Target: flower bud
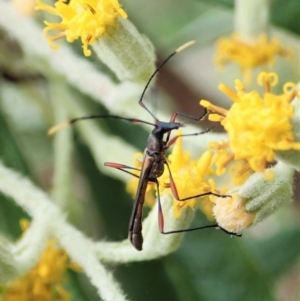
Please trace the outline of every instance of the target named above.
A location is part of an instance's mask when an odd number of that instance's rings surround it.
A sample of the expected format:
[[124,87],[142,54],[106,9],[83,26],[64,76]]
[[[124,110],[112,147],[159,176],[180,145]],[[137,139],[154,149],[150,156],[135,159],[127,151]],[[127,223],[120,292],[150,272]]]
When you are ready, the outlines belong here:
[[286,203],[291,202],[293,194],[293,169],[281,162],[279,162],[276,166],[270,169],[274,174],[273,179],[267,179],[263,173],[255,172],[257,173],[252,174],[244,184],[231,190],[226,193],[231,195],[231,198],[221,198],[217,199],[213,212],[218,224],[225,229],[232,232],[238,232],[243,229],[256,224],[273,213],[277,208]]

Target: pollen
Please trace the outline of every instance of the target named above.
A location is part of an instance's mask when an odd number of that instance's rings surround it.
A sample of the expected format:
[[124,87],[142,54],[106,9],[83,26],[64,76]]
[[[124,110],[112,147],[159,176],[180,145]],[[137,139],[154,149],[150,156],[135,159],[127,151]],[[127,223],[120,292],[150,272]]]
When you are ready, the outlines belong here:
[[[295,85],[291,83],[284,84],[283,93],[278,95],[271,92],[271,88],[277,84],[278,80],[278,76],[273,73],[261,73],[258,78],[258,82],[263,86],[264,90],[262,94],[255,90],[246,92],[240,80],[236,80],[236,93],[232,90],[224,85],[220,85],[220,90],[230,97],[233,103],[230,109],[224,113],[224,109],[217,106],[213,105],[206,101],[201,101],[200,104],[206,107],[209,111],[213,112],[213,117],[209,120],[220,122],[228,134],[228,145],[230,149],[231,155],[221,148],[218,148],[219,173],[223,172],[222,167],[226,166],[231,159],[240,160],[245,160],[249,167],[242,167],[242,170],[265,171],[269,164],[275,161],[276,151],[300,150],[300,142],[295,141],[291,122],[291,118],[294,116],[295,110],[291,102],[299,93]],[[219,119],[215,117],[216,114],[222,116]],[[267,178],[273,177],[269,172]]]
[[221,68],[230,63],[234,63],[238,65],[243,73],[245,82],[250,84],[251,77],[251,73],[254,68],[267,65],[272,66],[274,65],[276,56],[287,57],[289,58],[293,56],[293,52],[291,48],[287,48],[280,44],[278,38],[268,39],[264,33],[260,35],[257,40],[247,40],[243,39],[237,34],[233,34],[228,38],[224,37],[217,41],[216,48],[216,53],[214,59],[217,66]]
[[[88,47],[98,38],[104,34],[108,26],[113,25],[117,17],[120,16],[127,19],[127,14],[121,7],[118,0],[71,0],[68,4],[61,0],[55,2],[54,7],[41,2],[41,0],[36,0],[38,5],[34,6],[36,10],[43,10],[49,13],[57,16],[61,18],[61,22],[58,23],[44,22],[46,26],[44,30],[44,36],[49,40],[49,45],[52,49],[56,49],[60,47],[59,45],[54,45],[53,42],[61,38],[65,37],[67,41],[71,43],[79,38],[82,40],[84,56],[91,56],[91,51]],[[47,35],[49,31],[53,31],[57,33],[51,35]]]

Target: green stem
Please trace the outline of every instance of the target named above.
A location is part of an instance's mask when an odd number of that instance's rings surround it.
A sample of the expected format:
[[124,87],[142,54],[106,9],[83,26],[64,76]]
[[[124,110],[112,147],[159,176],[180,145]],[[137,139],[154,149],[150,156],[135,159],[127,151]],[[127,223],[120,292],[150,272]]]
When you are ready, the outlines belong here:
[[269,11],[270,3],[269,5],[269,0],[235,0],[235,30],[242,38],[247,39],[256,39],[262,33],[266,33],[268,29]]
[[[53,187],[52,193],[53,201],[64,211],[68,212],[68,218],[76,223],[81,220],[80,216],[82,215],[82,209],[74,194],[74,186],[72,157],[73,151],[72,130],[62,130],[55,134],[53,138],[54,150],[54,164]],[[52,102],[54,114],[54,123],[57,124],[70,119],[70,115],[64,103],[70,96],[69,90],[61,79],[61,78],[56,79],[52,78],[52,84],[50,85]]]

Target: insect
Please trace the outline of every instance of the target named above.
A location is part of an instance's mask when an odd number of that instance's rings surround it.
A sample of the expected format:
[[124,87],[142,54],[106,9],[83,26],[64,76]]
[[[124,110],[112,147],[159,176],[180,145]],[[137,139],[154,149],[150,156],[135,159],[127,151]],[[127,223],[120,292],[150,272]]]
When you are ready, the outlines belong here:
[[[142,93],[138,102],[140,106],[144,108],[154,119],[154,123],[134,118],[128,118],[115,115],[94,115],[76,118],[62,124],[55,126],[48,131],[50,135],[63,128],[81,120],[103,118],[110,118],[123,120],[135,123],[143,123],[154,127],[148,138],[146,147],[144,151],[141,170],[119,163],[107,162],[103,165],[118,169],[139,178],[137,190],[129,223],[128,234],[129,239],[133,246],[138,250],[142,250],[143,243],[142,228],[142,213],[146,190],[149,182],[156,183],[158,198],[158,221],[159,231],[163,234],[171,234],[192,231],[209,228],[219,228],[226,233],[231,235],[240,236],[240,234],[230,232],[216,224],[209,225],[193,228],[170,231],[164,231],[164,219],[159,192],[159,183],[157,179],[163,174],[166,165],[169,173],[171,191],[176,200],[183,202],[187,200],[208,195],[214,195],[220,197],[230,197],[230,195],[223,195],[212,192],[208,192],[184,198],[179,197],[171,171],[165,156],[166,150],[181,136],[194,136],[202,134],[208,131],[192,134],[178,135],[170,139],[171,132],[184,126],[184,123],[176,122],[177,115],[190,119],[198,121],[203,119],[207,114],[206,110],[200,117],[194,117],[181,112],[177,112],[173,114],[169,122],[165,122],[158,120],[154,114],[147,108],[143,101],[144,96],[147,89],[153,78],[166,63],[175,55],[195,43],[191,41],[178,48],[162,62],[150,77]],[[127,170],[140,170],[140,176],[138,176]]]

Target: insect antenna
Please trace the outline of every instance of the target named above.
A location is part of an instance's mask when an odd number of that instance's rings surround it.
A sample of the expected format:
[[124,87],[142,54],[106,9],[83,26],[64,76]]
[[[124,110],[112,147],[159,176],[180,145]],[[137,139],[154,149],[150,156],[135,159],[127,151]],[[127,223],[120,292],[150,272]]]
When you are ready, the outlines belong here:
[[116,115],[93,115],[76,118],[59,124],[52,127],[48,130],[47,134],[50,136],[63,129],[69,126],[78,121],[90,119],[109,118],[123,120],[134,123],[141,123],[157,127],[157,124],[158,120],[155,116],[146,106],[143,102],[143,98],[151,82],[154,77],[165,64],[176,54],[195,43],[195,41],[191,41],[186,43],[179,47],[164,60],[157,68],[150,77],[148,81],[145,86],[138,103],[145,109],[149,112],[150,115],[154,118],[155,122],[156,123],[151,123],[146,121],[134,118],[129,118],[123,117]]
[[151,82],[154,77],[162,68],[173,56],[195,43],[195,41],[190,41],[186,43],[179,47],[164,60],[157,68],[150,77],[147,83],[146,84],[144,89],[139,100],[139,104],[154,118],[157,123],[158,120],[155,115],[151,112],[143,102],[143,98]]
[[123,117],[116,115],[91,115],[89,116],[85,116],[77,118],[72,119],[68,121],[61,123],[50,128],[47,133],[50,136],[63,129],[75,123],[76,122],[83,120],[93,119],[108,118],[123,120],[134,123],[142,123],[153,126],[157,126],[156,124],[152,123],[142,120],[134,118],[129,118]]

